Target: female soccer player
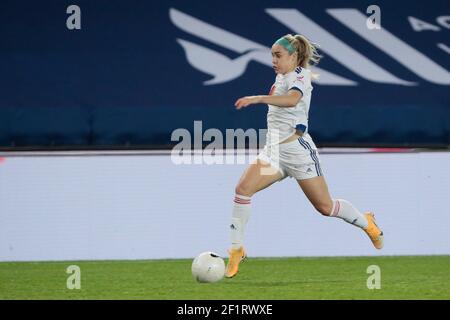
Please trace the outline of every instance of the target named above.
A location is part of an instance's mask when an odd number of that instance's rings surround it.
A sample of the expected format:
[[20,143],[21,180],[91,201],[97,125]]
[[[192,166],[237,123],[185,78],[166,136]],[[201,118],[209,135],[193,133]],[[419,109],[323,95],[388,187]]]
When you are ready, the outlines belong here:
[[271,50],[273,67],[277,75],[269,95],[245,96],[235,102],[236,109],[240,109],[255,104],[268,104],[267,124],[268,128],[266,145],[255,161],[245,170],[236,187],[231,227],[231,238],[232,246],[229,252],[229,259],[225,276],[231,278],[237,274],[240,263],[246,256],[243,244],[244,230],[251,212],[251,198],[255,193],[288,176],[296,179],[301,189],[317,211],[326,216],[339,218],[364,230],[368,235],[375,247],[380,250],[383,246],[383,233],[376,224],[373,213],[368,212],[364,215],[347,200],[339,199],[332,199],[322,172],[317,148],[308,132],[308,115],[312,91],[310,63],[318,63],[320,58],[314,45],[305,36],[288,34],[277,40],[273,45]]

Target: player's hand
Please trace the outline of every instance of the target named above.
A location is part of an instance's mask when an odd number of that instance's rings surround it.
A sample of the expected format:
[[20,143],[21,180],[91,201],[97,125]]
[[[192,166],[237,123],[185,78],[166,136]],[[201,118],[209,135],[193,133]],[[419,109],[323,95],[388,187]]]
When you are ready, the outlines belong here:
[[235,102],[236,109],[240,109],[248,106],[252,104],[256,104],[261,102],[260,96],[247,96],[239,99]]

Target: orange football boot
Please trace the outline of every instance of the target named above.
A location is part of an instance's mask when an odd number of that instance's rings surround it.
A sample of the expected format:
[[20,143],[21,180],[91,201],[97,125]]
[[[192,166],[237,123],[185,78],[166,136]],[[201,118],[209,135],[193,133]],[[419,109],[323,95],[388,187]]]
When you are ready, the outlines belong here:
[[369,212],[364,214],[368,222],[368,227],[363,229],[367,234],[371,240],[375,248],[379,249],[383,248],[384,242],[383,232],[380,229],[375,222],[375,218],[373,213]]
[[246,256],[246,255],[245,251],[243,247],[241,247],[237,249],[230,249],[229,252],[229,258],[227,267],[225,275],[227,278],[231,278],[235,276],[238,272],[239,266],[240,263],[245,260]]

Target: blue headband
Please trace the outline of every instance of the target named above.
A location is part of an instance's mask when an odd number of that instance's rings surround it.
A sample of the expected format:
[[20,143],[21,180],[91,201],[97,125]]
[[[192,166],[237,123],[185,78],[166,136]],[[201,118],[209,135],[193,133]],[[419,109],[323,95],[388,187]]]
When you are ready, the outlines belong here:
[[279,39],[274,43],[280,45],[286,49],[289,53],[291,55],[295,50],[291,43],[285,38],[283,37]]

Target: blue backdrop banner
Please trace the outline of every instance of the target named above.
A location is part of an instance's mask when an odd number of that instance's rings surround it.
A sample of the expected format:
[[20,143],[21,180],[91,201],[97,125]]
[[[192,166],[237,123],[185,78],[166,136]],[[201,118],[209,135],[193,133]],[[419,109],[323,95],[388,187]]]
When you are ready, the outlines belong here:
[[319,146],[346,145],[370,145],[441,146],[450,144],[450,4],[448,0],[414,1],[377,1],[375,6],[368,2],[357,0],[333,2],[324,0],[308,1],[143,1],[106,0],[86,1],[7,1],[0,3],[0,147],[39,146],[171,146],[171,133],[178,128],[194,129],[194,120],[202,121],[202,129],[265,129],[267,107],[261,104],[237,112],[232,104],[243,95],[268,94],[275,77],[271,64],[270,47],[277,38],[288,33],[303,34],[319,45],[323,59],[314,71],[321,75],[314,83],[309,122],[311,134]]

